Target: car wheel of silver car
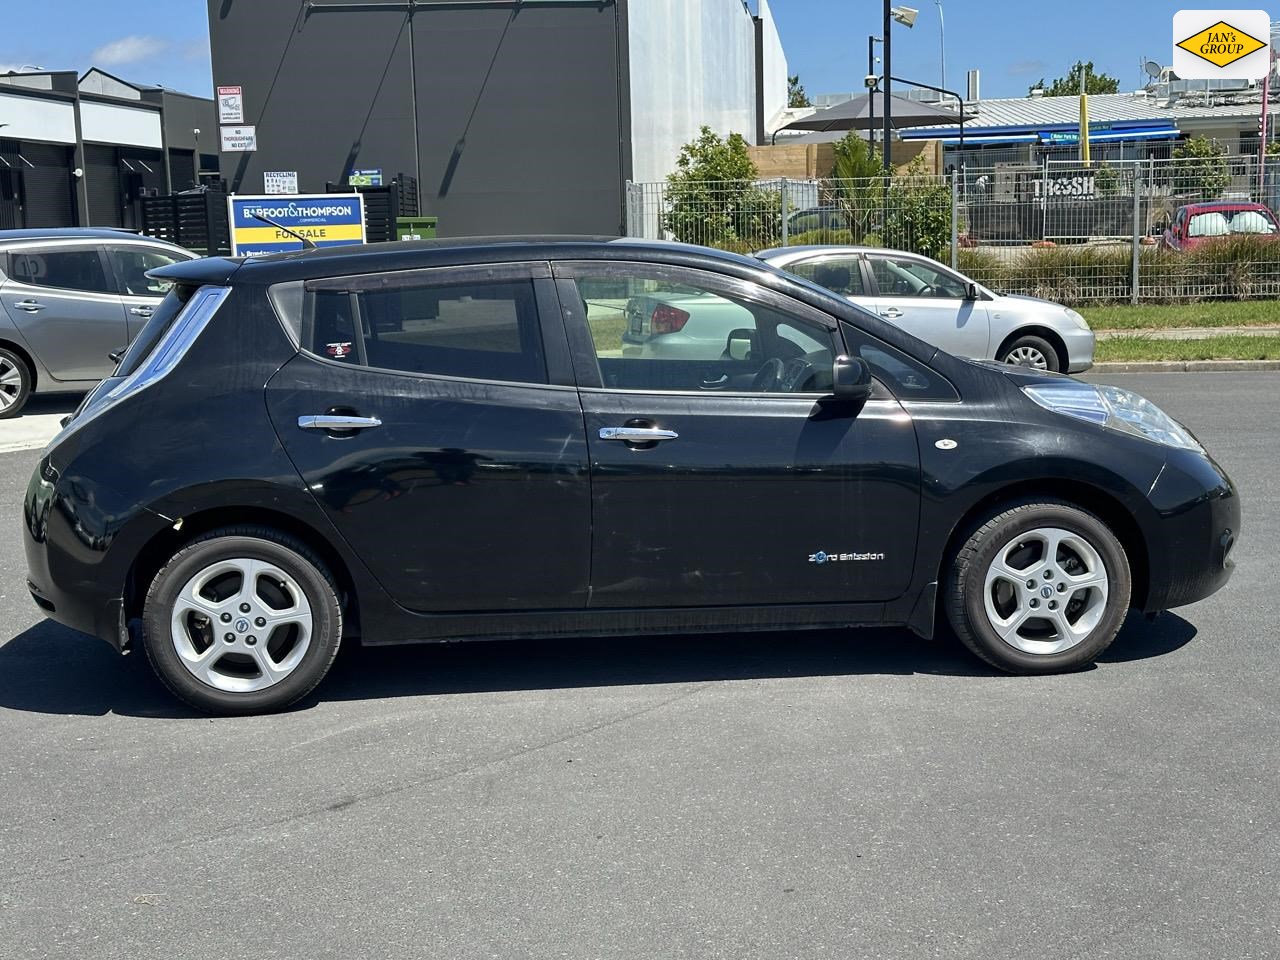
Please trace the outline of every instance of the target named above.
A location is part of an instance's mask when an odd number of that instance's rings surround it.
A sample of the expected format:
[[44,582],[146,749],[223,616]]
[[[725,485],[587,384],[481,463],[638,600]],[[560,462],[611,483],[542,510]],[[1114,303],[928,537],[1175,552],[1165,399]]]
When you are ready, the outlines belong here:
[[0,348],[0,419],[17,416],[25,405],[30,396],[33,384],[33,377],[29,366],[23,358],[9,349]]
[[994,666],[1012,673],[1053,673],[1077,668],[1093,661],[1115,639],[1129,607],[1132,574],[1123,547],[1111,530],[1097,517],[1077,507],[1059,501],[1025,502],[999,511],[971,532],[954,560],[944,598],[948,619],[959,637],[971,651]]
[[333,580],[322,562],[303,545],[270,529],[252,527],[214,531],[181,548],[154,578],[144,604],[145,647],[149,661],[162,681],[183,700],[207,712],[226,714],[258,713],[285,707],[306,695],[324,678],[338,650],[342,631],[342,614]]
[[1033,335],[1024,335],[1011,342],[997,358],[1000,362],[1054,372],[1058,372],[1061,366],[1057,352],[1047,340]]

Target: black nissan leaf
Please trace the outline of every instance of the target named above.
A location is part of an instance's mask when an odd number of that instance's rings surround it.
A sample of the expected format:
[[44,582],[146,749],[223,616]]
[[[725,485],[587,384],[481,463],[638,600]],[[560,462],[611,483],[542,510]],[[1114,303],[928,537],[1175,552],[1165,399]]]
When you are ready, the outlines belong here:
[[902,625],[925,637],[946,622],[973,653],[1006,672],[1049,673],[1087,665],[1113,640],[1129,608],[1155,612],[1207,597],[1229,579],[1241,512],[1235,486],[1188,431],[1139,395],[1062,376],[953,358],[823,289],[747,258],[676,244],[579,238],[501,238],[341,247],[246,259],[206,258],[153,271],[173,288],[110,377],[89,396],[42,455],[25,499],[24,530],[31,596],[51,618],[124,649],[139,646],[176,696],[213,713],[277,710],[303,697],[322,680],[341,644]]

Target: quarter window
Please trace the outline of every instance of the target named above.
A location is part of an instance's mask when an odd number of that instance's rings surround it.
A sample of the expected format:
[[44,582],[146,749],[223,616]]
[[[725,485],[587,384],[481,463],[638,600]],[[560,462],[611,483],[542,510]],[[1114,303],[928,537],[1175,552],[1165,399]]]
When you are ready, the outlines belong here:
[[115,293],[113,286],[109,284],[97,248],[81,249],[17,251],[11,254],[9,272],[12,279],[25,284],[44,287],[98,293]]
[[809,260],[789,265],[785,269],[794,275],[813,282],[843,296],[862,296],[866,293],[863,282],[860,257],[836,257]]
[[957,276],[925,262],[909,258],[871,257],[870,262],[876,281],[879,295],[886,297],[922,297],[963,299],[966,295],[966,284]]
[[687,280],[637,273],[633,275],[580,276],[577,282],[605,388],[647,391],[790,393],[830,392],[832,386],[832,367],[836,352],[834,331],[820,323],[773,307],[746,295],[730,294]]
[[519,382],[547,382],[535,296],[531,281],[451,283],[426,283],[420,278],[389,275],[384,277],[317,281],[306,286],[312,303],[304,343],[313,354],[343,363],[418,374]]

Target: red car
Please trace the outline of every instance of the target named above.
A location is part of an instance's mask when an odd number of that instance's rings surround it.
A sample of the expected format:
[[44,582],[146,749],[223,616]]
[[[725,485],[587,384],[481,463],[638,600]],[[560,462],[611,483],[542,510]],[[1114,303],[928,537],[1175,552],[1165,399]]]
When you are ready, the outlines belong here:
[[1185,205],[1178,208],[1171,223],[1162,235],[1161,246],[1174,250],[1189,250],[1215,239],[1234,236],[1280,237],[1280,226],[1271,210],[1263,204],[1245,201],[1211,201]]

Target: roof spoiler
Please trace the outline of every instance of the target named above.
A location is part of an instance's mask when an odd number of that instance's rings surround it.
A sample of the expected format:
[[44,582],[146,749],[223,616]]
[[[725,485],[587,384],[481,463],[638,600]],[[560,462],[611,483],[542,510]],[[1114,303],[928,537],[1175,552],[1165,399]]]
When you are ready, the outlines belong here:
[[226,286],[242,265],[240,261],[222,257],[207,257],[175,263],[147,271],[146,276],[153,279],[189,284]]

